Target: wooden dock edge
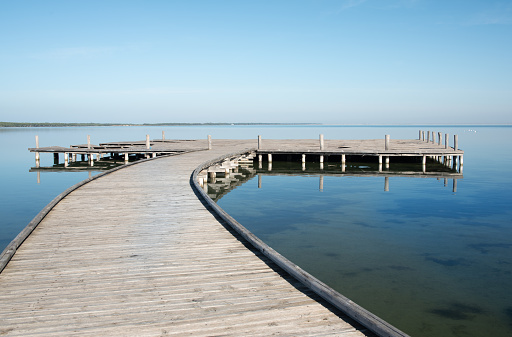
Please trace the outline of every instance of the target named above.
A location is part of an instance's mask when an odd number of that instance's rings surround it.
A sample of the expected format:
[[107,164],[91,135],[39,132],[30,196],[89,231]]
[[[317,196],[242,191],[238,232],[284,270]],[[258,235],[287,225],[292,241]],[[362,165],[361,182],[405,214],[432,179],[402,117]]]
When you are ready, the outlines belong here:
[[116,167],[84,180],[70,187],[58,195],[39,212],[29,223],[8,245],[2,252],[0,255],[0,273],[3,271],[18,249],[21,245],[36,228],[39,224],[54,207],[69,194],[84,185],[92,181],[105,176],[121,169],[144,162],[170,156],[172,156],[190,152],[202,151],[204,150],[191,150],[176,154],[171,154],[159,156],[159,157],[143,159]]
[[231,153],[206,162],[202,164],[194,170],[191,176],[190,181],[192,187],[196,193],[211,209],[216,214],[245,239],[258,250],[285,271],[321,297],[329,302],[348,316],[361,324],[379,336],[386,337],[407,337],[408,335],[377,316],[373,314],[344,296],[291,262],[273,249],[251,232],[239,223],[213,201],[204,191],[201,187],[198,181],[198,174],[203,170],[230,157],[234,157],[251,151],[246,150],[241,152]]

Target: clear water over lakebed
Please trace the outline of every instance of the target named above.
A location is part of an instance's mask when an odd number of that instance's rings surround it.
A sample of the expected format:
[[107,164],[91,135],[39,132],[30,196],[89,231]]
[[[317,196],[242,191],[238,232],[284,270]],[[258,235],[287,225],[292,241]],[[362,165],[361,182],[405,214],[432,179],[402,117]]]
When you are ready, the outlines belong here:
[[[510,175],[512,160],[512,127],[378,127],[262,126],[188,126],[184,127],[124,127],[0,129],[0,139],[2,158],[0,243],[2,248],[52,199],[66,188],[87,177],[88,173],[41,173],[41,182],[37,184],[36,174],[28,171],[34,164],[34,156],[26,150],[34,145],[34,135],[39,134],[41,146],[78,144],[86,142],[86,135],[90,133],[93,143],[124,140],[142,140],[148,133],[153,138],[160,138],[162,129],[166,131],[166,138],[189,139],[206,138],[207,133],[216,138],[256,138],[259,134],[266,138],[316,138],[322,132],[326,139],[384,138],[385,133],[396,139],[416,138],[420,129],[458,134],[460,147],[464,150],[464,178],[457,181],[457,191],[453,192],[452,186],[434,178],[389,177],[389,191],[384,191],[384,177],[323,176],[323,189],[319,191],[319,176],[278,176],[262,175],[262,183],[259,189],[257,179],[253,179],[224,196],[218,203],[230,214],[279,252],[340,292],[413,336],[507,336],[512,334],[512,296],[509,291],[512,285],[512,179]],[[52,155],[42,154],[42,167],[53,163]]]

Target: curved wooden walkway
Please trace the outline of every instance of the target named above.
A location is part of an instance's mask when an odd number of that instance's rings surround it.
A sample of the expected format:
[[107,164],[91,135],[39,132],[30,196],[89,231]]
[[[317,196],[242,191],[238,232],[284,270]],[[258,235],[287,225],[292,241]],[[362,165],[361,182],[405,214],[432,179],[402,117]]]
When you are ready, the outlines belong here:
[[0,276],[0,336],[103,336],[107,335],[124,336],[194,336],[297,335],[362,336],[371,333],[355,328],[357,325],[286,274],[225,227],[200,202],[190,187],[190,174],[200,163],[223,154],[255,146],[255,142],[215,143],[213,150],[191,153],[148,161],[122,169],[90,182],[68,195],[48,214],[18,250]]

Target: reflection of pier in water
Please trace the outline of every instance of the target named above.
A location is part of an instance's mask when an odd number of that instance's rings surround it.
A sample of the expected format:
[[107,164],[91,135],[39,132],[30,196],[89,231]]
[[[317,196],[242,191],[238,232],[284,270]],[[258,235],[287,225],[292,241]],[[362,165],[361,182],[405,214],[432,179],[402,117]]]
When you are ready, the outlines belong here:
[[334,163],[302,163],[277,161],[264,163],[255,161],[254,164],[246,162],[238,165],[232,162],[228,165],[212,167],[209,171],[208,181],[203,184],[203,188],[214,201],[220,200],[225,194],[257,176],[258,180],[258,188],[263,188],[263,176],[289,176],[306,175],[319,177],[319,190],[322,191],[324,187],[324,177],[329,176],[341,177],[345,176],[356,177],[384,177],[384,191],[390,191],[389,177],[428,178],[435,178],[443,183],[444,187],[448,186],[450,178],[453,193],[457,191],[457,180],[464,178],[461,173],[433,160],[429,165],[432,171],[424,171],[423,165],[412,163],[396,163],[390,168],[383,170],[381,165],[365,162],[355,162],[348,165],[342,165]]

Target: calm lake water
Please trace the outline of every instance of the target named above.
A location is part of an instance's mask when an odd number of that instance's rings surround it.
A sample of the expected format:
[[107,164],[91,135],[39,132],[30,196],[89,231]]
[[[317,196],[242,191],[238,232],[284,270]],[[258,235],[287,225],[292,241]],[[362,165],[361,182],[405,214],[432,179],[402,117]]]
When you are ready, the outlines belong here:
[[[319,174],[277,176],[261,173],[261,189],[257,178],[253,178],[221,198],[218,204],[245,226],[286,257],[354,301],[413,336],[512,336],[512,178],[510,174],[512,162],[512,127],[452,126],[420,127],[258,126],[185,126],[170,127],[0,128],[1,175],[0,218],[0,251],[4,248],[48,202],[68,187],[98,172],[42,172],[38,184],[36,172],[28,172],[34,165],[34,155],[26,150],[34,145],[34,136],[39,134],[40,146],[82,144],[90,134],[93,143],[124,140],[144,140],[147,133],[152,138],[160,138],[163,129],[169,139],[203,139],[209,134],[214,138],[247,139],[262,135],[263,139],[304,138],[318,139],[320,132],[328,139],[344,139],[383,138],[386,133],[393,139],[416,139],[419,129],[459,134],[459,147],[465,151],[463,179],[457,179],[457,191],[453,191],[452,180],[429,178],[389,177],[389,191],[384,190],[384,177],[324,175],[321,190]],[[41,166],[52,166],[54,157],[42,153]]]

